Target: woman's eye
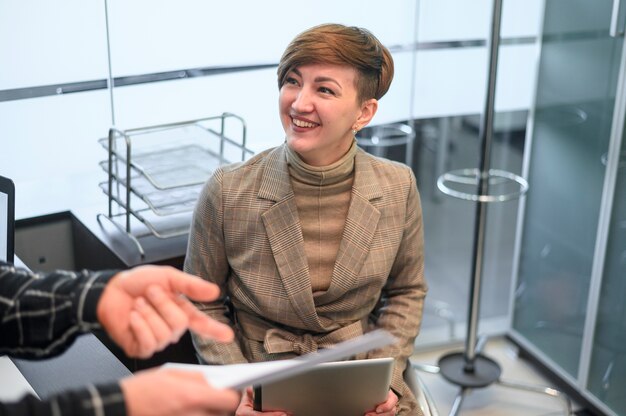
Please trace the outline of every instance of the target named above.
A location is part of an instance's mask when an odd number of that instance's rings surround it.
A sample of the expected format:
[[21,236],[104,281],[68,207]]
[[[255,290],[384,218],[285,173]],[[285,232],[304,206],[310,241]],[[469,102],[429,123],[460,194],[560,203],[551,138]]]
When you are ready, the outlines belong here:
[[319,91],[325,94],[335,95],[334,91],[326,87],[321,87],[320,86]]
[[285,84],[296,85],[298,84],[297,80],[291,77],[287,77],[285,81]]

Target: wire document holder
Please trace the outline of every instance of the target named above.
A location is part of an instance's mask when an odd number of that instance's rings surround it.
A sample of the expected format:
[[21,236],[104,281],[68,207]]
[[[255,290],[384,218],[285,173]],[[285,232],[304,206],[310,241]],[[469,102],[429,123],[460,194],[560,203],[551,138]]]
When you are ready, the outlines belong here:
[[110,128],[108,137],[98,140],[108,153],[108,159],[99,163],[107,175],[109,180],[98,184],[108,198],[108,213],[97,215],[99,223],[105,218],[134,242],[142,258],[146,255],[139,239],[150,235],[163,239],[184,235],[190,231],[191,215],[203,185],[217,167],[224,164],[246,160],[254,153],[246,147],[246,123],[241,117],[231,113],[224,113],[217,116],[187,121],[122,130],[114,127]]
[[[569,416],[571,412],[571,402],[567,396],[554,388],[504,380],[501,377],[501,367],[497,362],[481,353],[487,339],[486,337],[477,338],[486,224],[488,203],[512,200],[520,197],[528,191],[528,183],[524,178],[509,172],[489,168],[493,135],[493,127],[497,63],[500,29],[502,0],[494,0],[493,7],[491,35],[489,41],[489,66],[486,100],[479,133],[481,143],[480,168],[458,170],[445,173],[438,178],[437,185],[444,194],[465,200],[476,202],[476,212],[473,244],[472,273],[470,285],[467,330],[464,351],[446,354],[440,358],[437,366],[413,364],[414,369],[442,375],[447,381],[461,387],[450,409],[450,416],[456,416],[459,412],[464,399],[473,389],[486,387],[495,384],[524,391],[543,394],[562,399],[564,413]],[[499,193],[490,192],[490,187],[499,186]]]

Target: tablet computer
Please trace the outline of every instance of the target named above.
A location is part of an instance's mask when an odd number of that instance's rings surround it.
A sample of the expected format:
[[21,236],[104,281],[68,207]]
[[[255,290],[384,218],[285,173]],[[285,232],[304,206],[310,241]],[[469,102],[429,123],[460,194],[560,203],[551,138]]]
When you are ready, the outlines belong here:
[[0,261],[4,261],[10,263],[14,263],[14,225],[15,221],[14,217],[15,213],[15,188],[13,183],[10,179],[0,176]]
[[297,416],[312,416],[316,415],[337,416],[362,416],[366,411],[374,409],[376,405],[386,401],[390,387],[393,368],[393,358],[388,358],[369,359],[334,362],[320,364],[303,373],[277,381],[267,383],[254,387],[254,409],[260,411],[284,410]]

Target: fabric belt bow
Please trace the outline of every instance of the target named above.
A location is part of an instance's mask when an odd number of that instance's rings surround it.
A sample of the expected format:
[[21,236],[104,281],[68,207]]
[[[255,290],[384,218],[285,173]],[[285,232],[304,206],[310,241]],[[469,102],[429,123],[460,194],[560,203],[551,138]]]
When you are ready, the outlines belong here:
[[357,337],[363,334],[363,329],[361,321],[357,321],[351,324],[324,335],[313,335],[305,333],[301,335],[295,334],[279,328],[271,328],[266,331],[264,339],[264,347],[267,352],[271,354],[291,352],[300,355],[306,354],[317,351],[320,348],[328,348],[340,342]]

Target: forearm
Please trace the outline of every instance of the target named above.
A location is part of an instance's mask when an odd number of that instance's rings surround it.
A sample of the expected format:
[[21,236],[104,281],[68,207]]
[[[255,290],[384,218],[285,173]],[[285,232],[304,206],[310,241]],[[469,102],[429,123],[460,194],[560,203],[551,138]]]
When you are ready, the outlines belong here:
[[402,373],[406,366],[406,361],[413,351],[415,338],[419,332],[427,286],[424,278],[423,239],[423,229],[421,207],[414,177],[412,173],[406,206],[406,214],[403,238],[399,247],[379,304],[373,315],[376,317],[375,325],[390,332],[399,340],[397,344],[371,353],[371,357],[380,357],[387,356],[396,358],[396,365],[394,370],[392,386],[396,389],[402,384]]
[[86,389],[69,392],[54,396],[46,400],[40,400],[30,394],[16,402],[10,403],[0,403],[0,416],[20,416],[24,415],[35,416],[91,416],[126,415],[126,409],[124,401],[119,385],[112,384],[98,387],[91,386]]
[[58,354],[65,350],[77,336],[99,326],[96,314],[97,302],[105,285],[114,274],[113,271],[92,273],[87,271],[73,272],[56,271],[45,275],[34,273],[5,264],[0,264],[0,295],[5,301],[0,303],[0,353],[25,358],[35,358],[46,357]]
[[[211,303],[195,303],[198,308],[212,318],[228,325],[237,333],[236,328],[227,305],[229,264],[225,249],[225,244],[223,234],[223,215],[221,189],[221,172],[219,169],[204,187],[194,211],[187,252],[184,265],[184,271],[216,284],[221,288],[221,298]],[[236,340],[230,343],[219,343],[201,338],[192,333],[194,344],[199,355],[206,363],[240,363],[246,361]]]
[[210,339],[203,338],[192,332],[192,338],[195,349],[201,359],[204,363],[215,364],[228,364],[245,363],[247,360],[242,352],[237,335],[237,329],[232,320],[225,304],[222,300],[212,304],[201,304],[197,306],[210,317],[231,327],[235,333],[235,339],[230,343],[217,342]]
[[[187,254],[184,267],[185,272],[192,274],[219,285],[222,293],[226,293],[226,278],[221,276],[228,274],[228,269],[223,265],[227,262],[216,262],[217,258],[222,254],[199,247],[205,239],[198,234],[196,238],[190,238]],[[224,364],[243,363],[247,361],[242,352],[236,336],[234,341],[229,343],[222,343],[200,337],[192,332],[192,339],[196,350],[203,362],[214,364]],[[237,329],[226,302],[226,296],[222,296],[217,301],[210,303],[201,303],[195,302],[196,307],[204,313],[217,321],[230,326],[237,335]],[[209,265],[210,260],[214,263]]]
[[396,392],[401,393],[401,388],[403,381],[403,373],[406,367],[408,359],[413,352],[415,339],[419,331],[422,315],[424,294],[421,290],[413,291],[409,294],[400,295],[387,300],[384,305],[378,312],[379,317],[375,323],[375,327],[387,330],[399,340],[396,344],[370,352],[367,358],[393,357],[395,361],[394,370],[392,377],[392,386]]

